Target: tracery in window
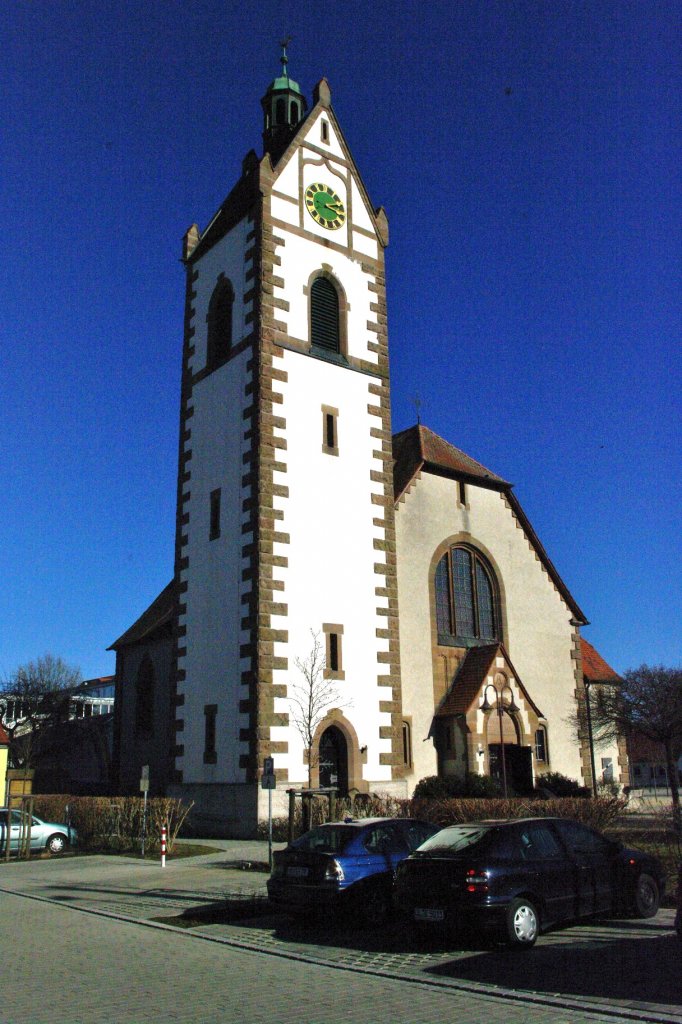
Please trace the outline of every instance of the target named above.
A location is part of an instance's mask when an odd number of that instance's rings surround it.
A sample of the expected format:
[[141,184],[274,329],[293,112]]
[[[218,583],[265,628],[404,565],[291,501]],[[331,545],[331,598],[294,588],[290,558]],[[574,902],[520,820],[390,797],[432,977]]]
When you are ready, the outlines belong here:
[[435,579],[435,600],[438,638],[440,643],[452,643],[458,640],[473,641],[486,641],[499,639],[499,619],[496,582],[492,571],[481,555],[473,549],[462,544],[449,549],[436,566]]

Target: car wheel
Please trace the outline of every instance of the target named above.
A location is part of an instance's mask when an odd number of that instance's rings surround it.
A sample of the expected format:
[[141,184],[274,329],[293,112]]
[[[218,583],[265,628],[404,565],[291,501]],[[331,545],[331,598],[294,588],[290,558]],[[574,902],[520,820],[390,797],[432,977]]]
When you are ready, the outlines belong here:
[[540,929],[538,912],[535,906],[530,900],[523,898],[517,898],[512,901],[507,909],[506,916],[506,932],[508,943],[515,948],[529,948],[533,946],[539,934]]
[[60,834],[53,834],[48,840],[46,844],[46,849],[52,854],[59,854],[63,852],[67,845],[66,837]]
[[634,895],[634,909],[637,917],[645,919],[655,916],[658,911],[660,903],[660,896],[658,884],[653,877],[643,872],[638,878]]
[[371,887],[363,892],[357,901],[363,925],[369,928],[379,928],[386,922],[391,910],[391,898],[385,889],[381,887]]

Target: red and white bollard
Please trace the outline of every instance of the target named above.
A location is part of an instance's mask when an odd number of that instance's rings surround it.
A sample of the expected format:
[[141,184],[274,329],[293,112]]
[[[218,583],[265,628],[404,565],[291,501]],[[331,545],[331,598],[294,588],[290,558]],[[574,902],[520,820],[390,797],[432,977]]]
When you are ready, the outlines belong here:
[[165,868],[166,860],[166,851],[167,829],[165,823],[162,827],[161,836],[161,866]]

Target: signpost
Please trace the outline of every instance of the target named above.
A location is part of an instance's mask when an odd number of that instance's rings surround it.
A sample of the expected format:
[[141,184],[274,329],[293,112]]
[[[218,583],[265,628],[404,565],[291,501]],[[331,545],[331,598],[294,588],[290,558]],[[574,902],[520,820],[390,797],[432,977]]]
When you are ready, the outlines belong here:
[[276,780],[273,757],[264,757],[263,772],[261,779],[261,788],[268,790],[268,861],[269,869],[272,870],[272,790],[276,788]]
[[149,765],[144,765],[141,770],[140,787],[140,791],[144,794],[143,813],[142,827],[141,848],[141,857],[145,857],[146,820],[147,810],[147,804],[149,785]]

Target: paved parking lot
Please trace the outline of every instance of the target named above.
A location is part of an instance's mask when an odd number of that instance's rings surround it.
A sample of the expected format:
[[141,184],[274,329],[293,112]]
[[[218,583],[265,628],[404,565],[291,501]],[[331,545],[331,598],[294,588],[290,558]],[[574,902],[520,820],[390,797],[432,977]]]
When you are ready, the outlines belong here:
[[[596,921],[543,936],[533,950],[520,953],[471,941],[416,940],[399,924],[376,935],[356,929],[348,922],[301,922],[271,912],[264,899],[265,874],[234,869],[235,850],[225,843],[222,853],[200,859],[170,861],[164,870],[156,863],[104,857],[65,858],[3,866],[0,873],[3,932],[21,952],[34,948],[42,972],[33,976],[38,991],[46,984],[45,959],[52,971],[76,978],[85,969],[95,985],[80,1016],[51,1004],[44,1020],[126,1022],[140,1019],[139,993],[168,1004],[165,1020],[224,1021],[228,1001],[233,1021],[288,1020],[288,998],[300,983],[307,1000],[333,991],[336,1017],[291,1007],[292,1020],[357,1020],[357,999],[368,1000],[365,1021],[394,1021],[444,1020],[455,1014],[464,1021],[575,1022],[593,1020],[680,1021],[682,948],[672,932],[673,911],[664,910],[652,921]],[[125,990],[117,993],[117,1017],[107,1005],[111,971]],[[0,1017],[6,1024],[40,1023],[26,1005],[26,1016]],[[158,973],[165,962],[177,976],[166,983]],[[283,1010],[268,985],[277,985],[277,999],[287,992]],[[188,993],[178,991],[180,976],[186,981]],[[201,1007],[195,1001],[197,985],[203,993]],[[217,970],[220,984],[211,982]]]

